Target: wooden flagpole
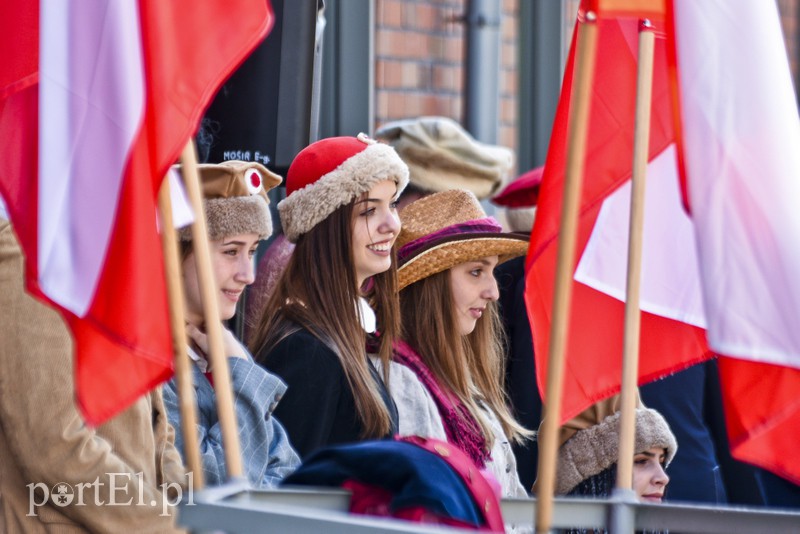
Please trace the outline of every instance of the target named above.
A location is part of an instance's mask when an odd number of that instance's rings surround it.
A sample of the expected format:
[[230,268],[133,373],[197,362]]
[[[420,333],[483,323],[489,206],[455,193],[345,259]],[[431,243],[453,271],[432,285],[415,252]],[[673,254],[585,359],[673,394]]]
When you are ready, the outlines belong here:
[[169,302],[173,354],[184,445],[184,456],[188,470],[193,473],[193,490],[202,489],[205,484],[200,456],[197,432],[196,402],[186,340],[185,323],[184,293],[181,277],[178,243],[174,228],[171,205],[169,180],[164,178],[159,194],[158,203],[162,228],[161,235]]
[[579,204],[584,171],[586,144],[597,39],[596,13],[587,10],[584,20],[576,27],[578,32],[575,80],[572,98],[573,112],[570,116],[568,138],[566,171],[558,246],[554,300],[548,360],[547,386],[538,466],[537,483],[538,487],[535,518],[536,532],[542,534],[549,532],[552,514],[559,427],[563,388],[564,364],[572,286]]
[[205,317],[205,328],[209,343],[209,355],[219,418],[225,453],[225,458],[228,480],[243,478],[243,471],[229,370],[224,348],[216,284],[212,271],[205,214],[197,167],[197,159],[194,143],[190,140],[181,154],[182,172],[189,200],[195,215],[195,220],[192,226],[193,246]]
[[634,138],[632,184],[629,229],[629,242],[624,323],[623,358],[621,390],[621,407],[618,462],[616,487],[621,496],[631,496],[635,433],[635,412],[638,398],[637,389],[640,337],[640,289],[646,171],[648,162],[655,36],[652,25],[647,19],[640,22]]

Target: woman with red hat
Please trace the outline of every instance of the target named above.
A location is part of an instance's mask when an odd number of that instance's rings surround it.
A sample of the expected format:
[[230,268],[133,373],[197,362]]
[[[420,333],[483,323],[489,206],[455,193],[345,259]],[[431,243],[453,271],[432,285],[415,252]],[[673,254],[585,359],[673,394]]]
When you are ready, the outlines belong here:
[[381,361],[388,363],[399,322],[396,275],[392,248],[400,230],[395,201],[408,182],[408,169],[393,149],[361,134],[357,137],[338,137],[319,140],[299,153],[289,168],[286,180],[287,196],[278,206],[285,235],[296,247],[262,314],[251,344],[258,362],[284,379],[289,388],[276,410],[276,416],[283,422],[293,444],[303,458],[326,445],[392,436],[397,428],[397,410],[380,377],[367,356],[366,344],[370,341]]

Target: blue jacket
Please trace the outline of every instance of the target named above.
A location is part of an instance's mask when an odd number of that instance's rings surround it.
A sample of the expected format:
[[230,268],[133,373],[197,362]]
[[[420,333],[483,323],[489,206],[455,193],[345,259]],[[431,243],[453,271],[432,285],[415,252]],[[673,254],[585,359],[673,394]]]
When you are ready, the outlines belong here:
[[[300,464],[300,459],[291,445],[284,429],[272,413],[286,390],[286,385],[277,377],[269,373],[250,359],[232,357],[227,359],[229,364],[243,465],[248,480],[254,487],[263,489],[275,487]],[[198,404],[198,436],[205,480],[208,485],[222,484],[226,479],[225,460],[214,389],[206,377],[196,365],[192,365],[193,380]],[[185,455],[179,408],[176,382],[174,378],[164,386],[164,400],[167,407],[170,422],[176,428],[176,447]]]

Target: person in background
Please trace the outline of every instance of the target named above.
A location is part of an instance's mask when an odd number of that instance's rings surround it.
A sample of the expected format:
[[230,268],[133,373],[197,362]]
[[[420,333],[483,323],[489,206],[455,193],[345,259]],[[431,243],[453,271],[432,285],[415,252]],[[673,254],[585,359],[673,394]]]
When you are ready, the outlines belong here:
[[[266,191],[280,183],[281,179],[258,163],[229,161],[219,164],[202,164],[199,168],[209,239],[212,271],[216,284],[220,321],[230,319],[235,313],[237,303],[244,290],[254,279],[253,255],[258,242],[272,233],[272,226]],[[293,449],[282,426],[273,416],[274,408],[286,391],[286,385],[278,378],[257,365],[245,348],[228,329],[222,327],[225,354],[229,367],[244,471],[249,482],[256,488],[272,488],[299,465],[299,458]],[[205,480],[211,486],[226,481],[225,456],[210,365],[208,340],[191,230],[188,226],[180,231],[183,278],[186,304],[185,310],[194,388],[197,396],[199,445]],[[182,453],[184,449],[177,385],[174,378],[166,384],[164,394],[170,420],[178,431],[177,443]]]
[[394,121],[385,124],[374,133],[377,139],[392,146],[409,168],[409,185],[401,196],[397,210],[401,211],[406,205],[428,194],[454,189],[462,189],[470,191],[480,200],[488,198],[500,188],[513,164],[513,152],[508,148],[477,141],[457,122],[450,118],[437,116],[424,116],[419,118]]
[[290,388],[275,412],[286,427],[293,444],[303,458],[327,445],[393,436],[397,429],[397,411],[380,377],[367,356],[367,348],[385,363],[389,360],[399,325],[393,245],[401,229],[395,203],[408,181],[408,169],[393,149],[361,134],[357,137],[337,137],[320,140],[303,149],[290,165],[286,180],[287,196],[278,206],[286,238],[296,245],[287,266],[266,305],[250,345],[259,363],[285,380]]
[[[479,468],[485,468],[499,482],[503,497],[526,497],[527,493],[519,481],[510,441],[523,439],[533,434],[517,423],[507,408],[503,385],[503,342],[495,304],[499,295],[493,272],[498,263],[525,253],[528,243],[526,237],[502,233],[499,223],[485,214],[475,196],[468,191],[451,190],[424,197],[408,205],[401,214],[403,229],[398,240],[398,251],[402,339],[395,344],[394,361],[413,371],[429,393],[429,397],[412,399],[396,397],[401,420],[409,419],[408,434],[417,434],[416,426],[428,427],[428,423],[424,416],[432,412],[440,419],[448,440],[467,454]],[[423,409],[431,397],[436,410]]]
[[[619,447],[619,396],[594,405],[566,423],[559,430],[559,447],[557,460],[555,493],[559,495],[609,497],[616,485],[616,471]],[[678,447],[677,441],[665,419],[655,410],[640,405],[636,407],[632,489],[639,501],[646,502],[662,502],[670,479],[665,472],[676,454]]]
[[[160,387],[141,397],[123,412],[96,428],[86,425],[75,404],[73,342],[66,325],[57,312],[32,297],[24,288],[24,264],[22,252],[13,230],[0,205],[0,384],[0,531],[6,534],[48,532],[178,532],[172,511],[164,504],[177,502],[176,488],[186,488],[189,482],[179,454],[174,445],[174,430],[168,421]],[[79,491],[84,493],[82,506],[74,505]],[[115,500],[129,505],[103,506]],[[79,484],[89,485],[79,490]]]

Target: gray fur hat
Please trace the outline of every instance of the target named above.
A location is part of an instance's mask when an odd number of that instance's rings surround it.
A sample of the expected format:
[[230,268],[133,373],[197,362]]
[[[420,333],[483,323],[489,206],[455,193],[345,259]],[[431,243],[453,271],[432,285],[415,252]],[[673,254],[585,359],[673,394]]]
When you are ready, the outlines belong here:
[[[609,468],[618,461],[620,412],[616,412],[594,425],[578,431],[560,446],[558,454],[556,494],[566,494],[581,482]],[[665,449],[667,466],[671,462],[677,451],[677,441],[668,424],[660,413],[652,409],[641,407],[636,409],[635,430],[635,452],[640,452],[656,447]]]

